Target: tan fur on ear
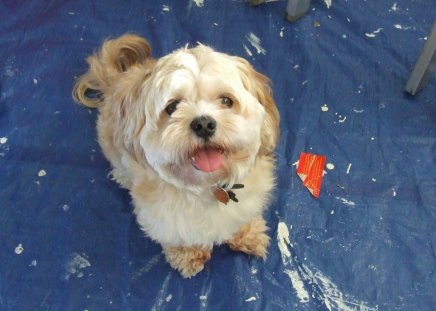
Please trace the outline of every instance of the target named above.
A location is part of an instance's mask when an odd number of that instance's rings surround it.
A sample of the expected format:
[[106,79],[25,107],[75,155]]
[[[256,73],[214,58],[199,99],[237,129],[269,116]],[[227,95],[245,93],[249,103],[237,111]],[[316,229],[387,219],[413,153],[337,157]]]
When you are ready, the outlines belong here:
[[259,152],[260,155],[270,155],[274,150],[278,142],[279,136],[279,127],[280,117],[274,100],[272,95],[272,91],[270,85],[270,80],[265,76],[257,71],[244,59],[237,57],[235,57],[239,68],[244,86],[249,92],[255,96],[265,109],[266,115],[262,128],[261,139],[261,148]]
[[[133,66],[139,64],[144,64],[151,60],[151,48],[146,40],[136,35],[127,34],[115,39],[105,41],[101,49],[86,59],[89,65],[89,71],[81,76],[77,81],[73,90],[73,98],[78,102],[90,107],[99,107],[103,101],[105,93],[114,85],[118,79],[120,74],[122,74],[128,70]],[[94,97],[86,96],[89,89],[94,91],[99,95]]]

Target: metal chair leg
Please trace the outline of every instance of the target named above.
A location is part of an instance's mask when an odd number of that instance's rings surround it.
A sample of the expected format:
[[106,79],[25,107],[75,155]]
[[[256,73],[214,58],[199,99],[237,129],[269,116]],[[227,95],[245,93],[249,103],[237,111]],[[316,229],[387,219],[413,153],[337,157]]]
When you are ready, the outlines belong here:
[[286,11],[286,19],[291,22],[294,22],[304,16],[307,12],[309,8],[311,0],[288,0]]
[[405,91],[413,95],[420,91],[427,83],[436,67],[436,21],[433,26],[432,30],[428,38],[411,74],[407,82],[405,87]]

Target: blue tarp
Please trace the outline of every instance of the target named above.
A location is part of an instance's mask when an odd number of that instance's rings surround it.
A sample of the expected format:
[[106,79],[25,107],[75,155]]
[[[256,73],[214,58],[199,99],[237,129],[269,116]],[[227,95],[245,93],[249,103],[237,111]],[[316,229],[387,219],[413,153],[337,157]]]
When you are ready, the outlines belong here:
[[[293,24],[283,19],[286,1],[271,1],[259,7],[250,7],[244,0],[164,1],[116,1],[2,0],[0,4],[0,310],[422,310],[436,310],[436,78],[432,78],[426,88],[415,97],[405,95],[403,87],[435,20],[436,2],[432,0],[333,1],[329,9],[324,1],[314,0],[307,16]],[[204,43],[224,52],[244,57],[272,80],[275,96],[281,115],[281,140],[277,150],[278,184],[273,201],[265,214],[272,238],[266,262],[230,251],[226,246],[215,247],[212,259],[201,274],[191,279],[184,279],[166,263],[160,248],[140,231],[133,215],[129,194],[108,178],[109,166],[96,142],[95,123],[97,112],[72,103],[71,92],[75,79],[86,70],[85,58],[106,39],[127,32],[139,33],[151,42],[154,56],[159,57],[186,44]],[[314,200],[295,173],[295,163],[302,151],[325,155],[328,163],[320,198]]]

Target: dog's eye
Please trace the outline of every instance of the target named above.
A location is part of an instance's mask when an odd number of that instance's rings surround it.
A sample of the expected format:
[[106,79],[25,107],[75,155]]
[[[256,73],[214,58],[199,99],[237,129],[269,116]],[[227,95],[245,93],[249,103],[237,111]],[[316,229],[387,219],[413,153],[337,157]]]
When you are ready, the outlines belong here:
[[176,111],[177,107],[177,106],[180,102],[180,100],[171,100],[165,109],[166,113],[169,115],[170,115]]
[[233,100],[231,98],[227,97],[221,97],[221,103],[228,107],[229,108],[231,108],[233,105]]

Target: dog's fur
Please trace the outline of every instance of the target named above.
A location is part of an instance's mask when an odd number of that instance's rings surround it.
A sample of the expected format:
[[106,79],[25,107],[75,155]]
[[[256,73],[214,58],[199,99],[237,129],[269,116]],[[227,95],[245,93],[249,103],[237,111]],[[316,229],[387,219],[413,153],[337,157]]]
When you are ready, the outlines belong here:
[[[129,34],[105,42],[99,51],[88,58],[89,71],[77,80],[73,93],[75,100],[87,106],[100,108],[97,125],[98,139],[105,155],[113,167],[112,175],[121,186],[130,190],[138,223],[147,235],[162,245],[167,261],[185,277],[190,277],[200,272],[210,258],[213,245],[227,243],[232,249],[265,258],[269,242],[262,214],[268,202],[275,180],[274,174],[275,164],[273,153],[279,134],[279,115],[272,97],[268,78],[258,72],[244,59],[217,52],[201,44],[191,49],[183,48],[157,60],[152,58],[150,45],[143,38]],[[192,120],[205,115],[212,117],[216,122],[216,130],[212,137],[201,138],[190,127]],[[209,172],[194,167],[193,162],[202,150],[212,150],[222,161],[218,168]],[[245,184],[243,189],[233,190],[239,202],[231,201],[226,205],[218,201],[213,193],[219,187],[230,189],[235,184]],[[166,107],[177,100],[175,112],[166,113]],[[99,96],[87,96],[91,90]],[[233,104],[228,106],[229,98]]]

